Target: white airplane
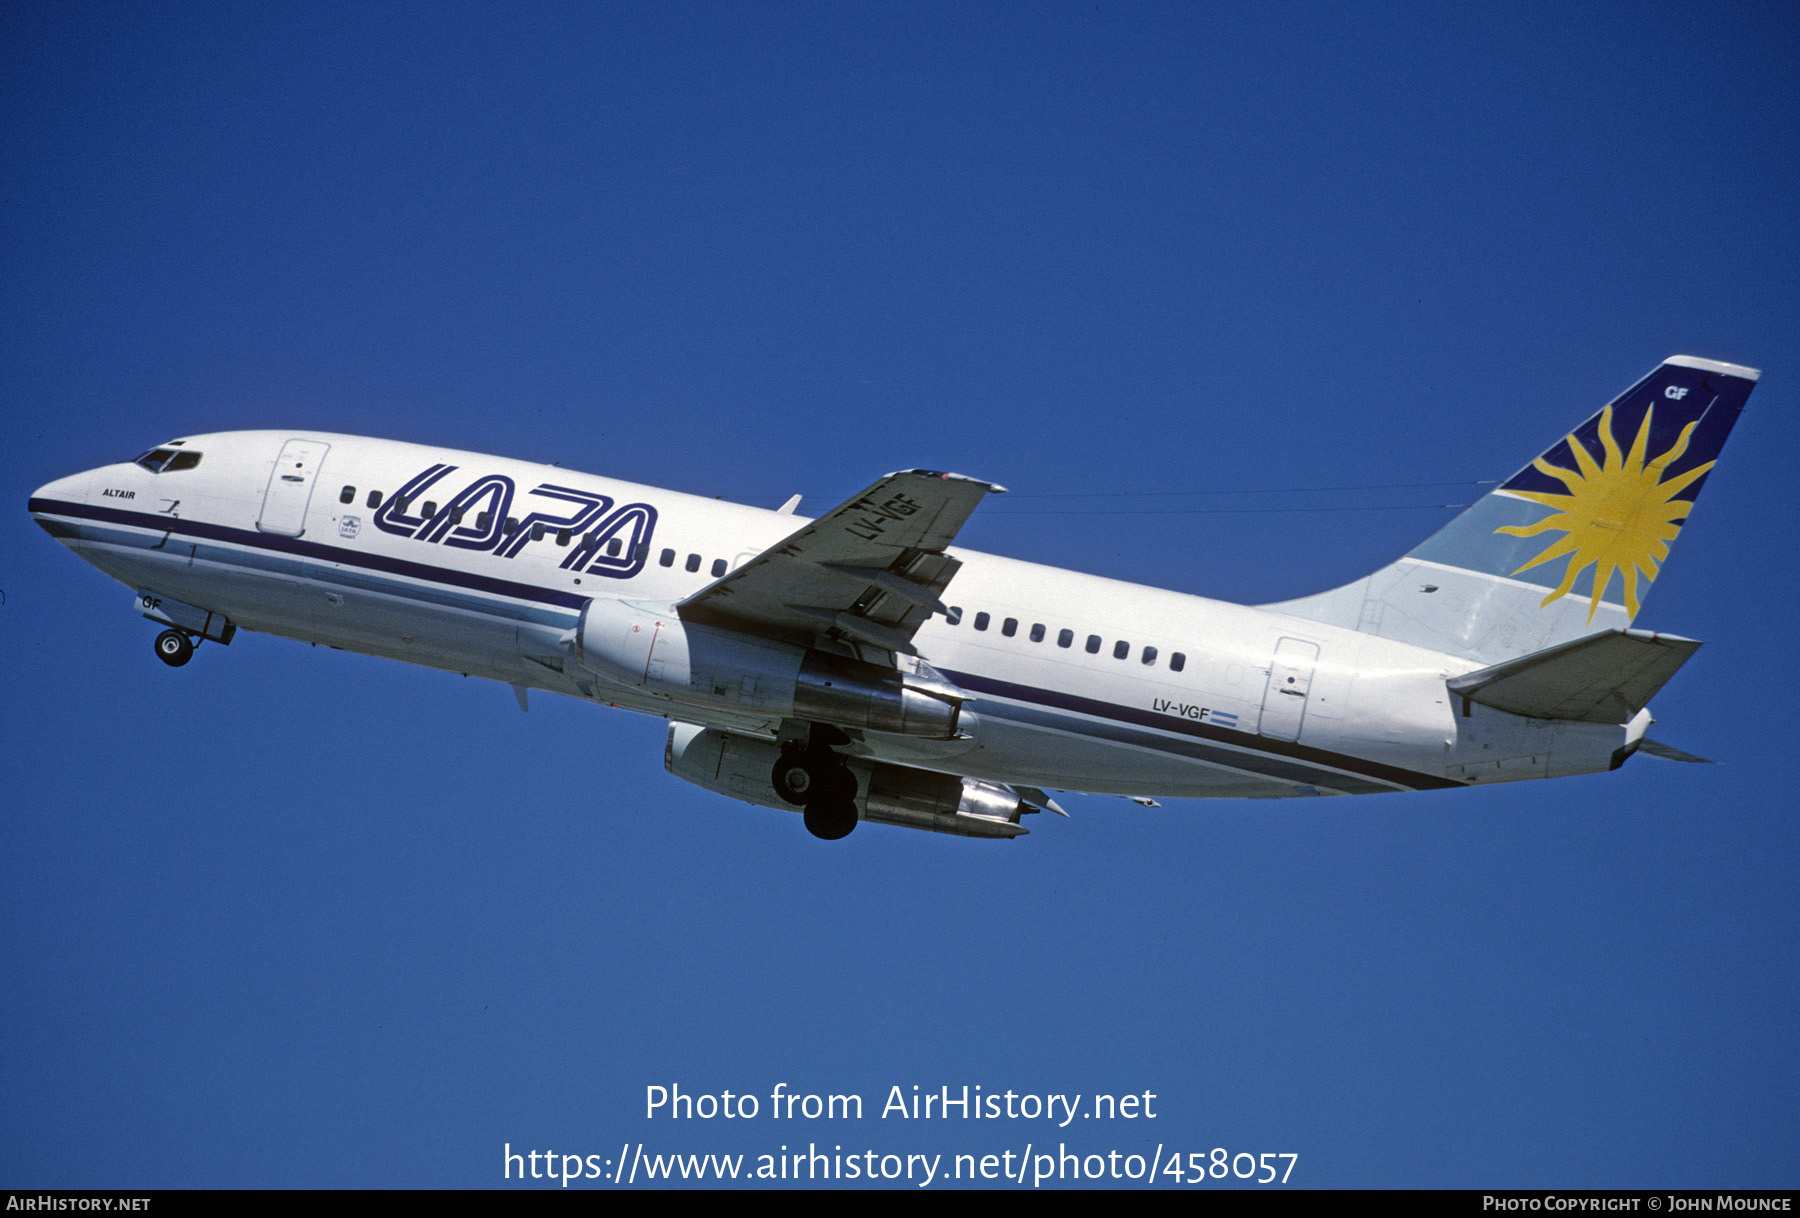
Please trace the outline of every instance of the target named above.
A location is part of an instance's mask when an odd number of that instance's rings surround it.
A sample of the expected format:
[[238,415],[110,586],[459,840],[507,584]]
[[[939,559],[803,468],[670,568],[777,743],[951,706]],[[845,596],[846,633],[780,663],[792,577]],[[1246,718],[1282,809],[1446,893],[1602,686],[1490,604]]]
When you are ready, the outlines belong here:
[[1639,750],[1678,760],[1701,760],[1647,739],[1648,702],[1700,643],[1628,628],[1760,373],[1742,366],[1674,356],[1400,560],[1344,587],[1276,605],[1243,606],[957,549],[950,542],[984,496],[1004,488],[960,475],[911,469],[889,475],[817,519],[727,503],[503,458],[313,431],[250,431],[191,436],[39,488],[28,509],[51,535],[133,591],[138,610],[166,627],[154,642],[159,658],[180,667],[203,639],[227,645],[240,627],[512,684],[522,708],[533,688],[668,718],[665,767],[684,780],[753,804],[802,812],[819,838],[842,838],[861,820],[992,839],[1023,835],[1022,814],[1058,808],[1047,788],[1133,797],[1292,797],[1445,788],[1611,770]]

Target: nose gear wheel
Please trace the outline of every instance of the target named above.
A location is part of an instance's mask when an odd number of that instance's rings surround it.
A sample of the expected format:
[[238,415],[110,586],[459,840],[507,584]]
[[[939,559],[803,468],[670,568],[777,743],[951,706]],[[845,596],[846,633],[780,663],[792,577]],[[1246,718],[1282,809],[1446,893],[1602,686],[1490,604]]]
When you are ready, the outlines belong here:
[[186,664],[193,657],[194,645],[189,636],[179,630],[169,629],[158,635],[154,643],[154,649],[158,658],[171,667],[179,667]]

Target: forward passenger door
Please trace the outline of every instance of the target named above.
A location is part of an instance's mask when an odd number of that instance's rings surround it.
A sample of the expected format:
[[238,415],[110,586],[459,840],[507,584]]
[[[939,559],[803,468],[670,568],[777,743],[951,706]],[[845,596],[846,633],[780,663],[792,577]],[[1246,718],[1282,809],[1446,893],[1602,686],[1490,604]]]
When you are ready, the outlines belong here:
[[297,538],[304,532],[306,514],[311,494],[324,458],[330,446],[322,442],[300,439],[291,439],[285,443],[272,471],[257,525],[258,531]]

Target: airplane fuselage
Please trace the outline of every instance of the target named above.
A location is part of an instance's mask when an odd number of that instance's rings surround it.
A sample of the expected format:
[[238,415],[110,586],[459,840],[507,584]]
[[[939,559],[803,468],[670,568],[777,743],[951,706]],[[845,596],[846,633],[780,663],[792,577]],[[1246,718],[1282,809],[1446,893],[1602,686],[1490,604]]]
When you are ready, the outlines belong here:
[[[574,662],[569,643],[590,600],[672,607],[786,538],[807,518],[509,459],[333,433],[257,431],[190,436],[174,450],[201,454],[188,469],[114,463],[48,485],[32,499],[32,511],[65,545],[140,596],[199,606],[245,629],[428,666],[772,741],[783,724],[735,691],[671,693],[609,679]],[[912,641],[918,656],[968,695],[950,737],[858,732],[849,753],[918,769],[1036,787],[1150,797],[1274,797],[1425,789],[1606,770],[1642,732],[1647,715],[1625,724],[1555,721],[1516,715],[1454,698],[1444,682],[1481,666],[1474,660],[1290,615],[954,548],[960,567]]]

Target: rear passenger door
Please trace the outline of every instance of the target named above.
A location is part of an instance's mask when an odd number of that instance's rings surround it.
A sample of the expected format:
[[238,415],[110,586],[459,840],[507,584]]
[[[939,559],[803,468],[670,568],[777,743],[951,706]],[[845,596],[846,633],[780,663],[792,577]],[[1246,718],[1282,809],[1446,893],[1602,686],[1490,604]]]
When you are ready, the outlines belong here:
[[1297,741],[1300,735],[1311,683],[1320,649],[1316,643],[1284,637],[1278,643],[1270,665],[1269,676],[1262,707],[1259,734],[1277,740]]

